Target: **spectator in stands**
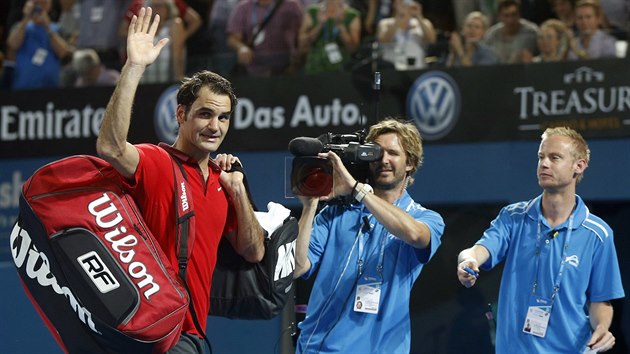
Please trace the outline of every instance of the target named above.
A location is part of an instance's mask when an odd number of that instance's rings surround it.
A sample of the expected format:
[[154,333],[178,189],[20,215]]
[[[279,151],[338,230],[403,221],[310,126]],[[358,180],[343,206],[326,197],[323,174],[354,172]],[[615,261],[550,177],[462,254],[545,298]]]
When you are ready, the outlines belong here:
[[210,65],[213,71],[223,76],[229,76],[237,62],[236,55],[228,46],[226,33],[226,29],[230,15],[240,0],[213,0],[211,9],[208,17],[208,38],[211,46],[210,53],[211,56]]
[[[80,29],[80,6],[76,0],[58,0],[60,13],[58,21],[59,29],[58,33],[68,44],[74,47],[76,46]],[[71,62],[72,60],[72,55],[68,55],[61,63],[60,80],[59,87],[72,87],[77,79],[78,78],[76,73],[72,68]]]
[[[178,11],[178,15],[183,21],[185,28],[185,39],[187,39],[199,30],[202,24],[202,20],[200,14],[191,7],[183,0],[174,0],[174,4]],[[128,27],[133,15],[137,15],[141,7],[146,6],[150,6],[146,0],[132,0],[131,4],[128,7],[120,27],[120,35],[123,40],[128,36]]]
[[[177,10],[178,16],[183,22],[184,34],[184,43],[185,53],[183,62],[185,66],[184,73],[187,72],[185,68],[189,65],[195,67],[203,67],[204,69],[208,67],[207,58],[209,51],[205,48],[210,45],[204,31],[200,31],[204,23],[198,11],[194,9],[184,0],[172,0]],[[121,43],[126,43],[126,39],[128,34],[128,29],[132,16],[137,15],[141,7],[150,6],[150,2],[146,0],[131,0],[131,4],[128,7],[123,20],[120,25],[119,30],[119,35]],[[161,58],[162,61],[168,58]],[[191,52],[193,57],[195,58],[191,58]],[[169,80],[160,82],[171,81]]]
[[75,87],[98,86],[114,86],[117,82],[121,74],[116,70],[107,68],[101,64],[100,59],[96,51],[92,49],[80,49],[74,52],[71,64],[78,77],[74,84]]
[[51,8],[51,0],[28,0],[23,7],[23,17],[12,29],[7,40],[8,51],[15,53],[15,67],[13,77],[13,89],[30,89],[58,87],[59,85],[61,59],[70,54],[71,49],[67,42],[58,34],[58,27],[57,23],[52,23],[48,14]]
[[426,67],[425,59],[427,46],[436,42],[436,33],[431,21],[423,16],[422,6],[417,2],[413,0],[394,0],[394,17],[386,18],[379,21],[378,26],[377,39],[381,46],[384,60],[393,64],[397,70],[416,70]]
[[[395,17],[396,7],[397,7],[396,0],[349,0],[351,5],[355,8],[365,12],[365,18],[361,18],[364,25],[365,34],[374,34],[374,32],[378,32],[378,23],[385,18]],[[414,0],[422,5],[425,0]],[[475,1],[473,0],[464,0],[467,1]],[[491,2],[495,0],[487,0]],[[356,6],[352,4],[357,4]]]
[[456,30],[463,30],[467,16],[472,12],[476,11],[480,12],[486,16],[488,22],[488,26],[492,25],[495,21],[494,18],[497,12],[497,0],[451,0],[454,16]]
[[119,40],[118,33],[118,29],[127,8],[129,4],[130,0],[79,0],[80,8],[80,27],[77,47],[82,48],[90,48],[96,50],[102,62],[106,67],[120,69],[122,62],[118,51],[124,49],[125,42]]
[[599,0],[603,16],[602,21],[602,25],[605,31],[620,40],[628,40],[630,29],[630,0]]
[[509,64],[519,62],[524,50],[528,50],[530,53],[537,54],[537,38],[538,26],[527,20],[521,18],[519,1],[513,0],[502,0],[498,6],[498,17],[500,22],[491,27],[486,34],[485,41],[488,46],[493,49],[499,60],[499,63]]
[[237,55],[238,63],[245,67],[249,75],[263,77],[284,73],[292,69],[291,65],[297,58],[297,39],[303,16],[304,11],[301,4],[298,0],[284,0],[280,1],[268,0],[242,0],[237,5],[231,15],[227,25],[228,45]]
[[478,11],[472,11],[465,19],[461,37],[457,32],[452,32],[449,44],[449,55],[447,61],[447,66],[462,66],[491,65],[496,64],[498,60],[494,51],[481,42],[488,27],[487,17],[482,13]]
[[66,40],[68,44],[75,46],[79,35],[80,27],[80,23],[79,19],[80,15],[80,7],[76,0],[59,0],[60,8],[60,13],[58,22],[59,26],[59,34]]
[[577,28],[575,24],[575,0],[553,0],[553,10],[557,18],[564,23],[566,27],[574,31],[577,31]]
[[185,74],[185,43],[186,35],[184,25],[177,8],[173,0],[145,0],[147,6],[152,8],[155,14],[160,16],[160,20],[156,35],[157,38],[169,38],[169,45],[163,48],[160,55],[151,65],[147,67],[140,83],[167,83],[182,80]]
[[598,0],[581,0],[576,3],[575,13],[576,11],[576,23],[578,30],[577,36],[570,39],[570,46],[571,50],[567,57],[572,60],[579,59],[613,58],[616,57],[616,39],[600,29],[602,13]]
[[529,52],[525,52],[522,62],[526,63],[535,62],[535,63],[561,61],[566,59],[568,51],[568,29],[562,21],[555,19],[549,19],[541,24],[538,36],[538,45],[539,55],[534,57],[533,58]]
[[[209,62],[213,43],[208,34],[208,22],[211,9],[217,1],[225,1],[223,0],[185,0],[188,7],[187,13],[193,11],[199,15],[200,21],[199,29],[186,39],[186,45],[187,52],[186,59],[186,71],[188,75],[201,70],[206,70],[211,67]],[[190,26],[190,22],[180,10],[180,16],[182,16],[185,25],[188,31]]]
[[299,39],[300,51],[306,55],[306,60],[304,70],[305,74],[313,74],[324,72],[342,71],[345,66],[350,62],[351,56],[359,48],[361,31],[360,15],[358,11],[345,4],[344,0],[323,0],[319,3],[308,6],[301,26]]

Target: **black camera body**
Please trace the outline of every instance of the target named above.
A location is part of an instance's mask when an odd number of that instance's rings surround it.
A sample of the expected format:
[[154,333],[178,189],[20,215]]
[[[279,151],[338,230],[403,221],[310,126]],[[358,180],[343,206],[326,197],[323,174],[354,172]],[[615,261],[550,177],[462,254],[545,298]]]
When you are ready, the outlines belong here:
[[289,145],[289,150],[296,156],[293,161],[291,176],[292,190],[295,194],[307,196],[324,196],[329,194],[333,186],[332,171],[332,165],[328,160],[317,157],[318,152],[332,151],[340,157],[344,165],[355,179],[361,182],[367,181],[369,170],[369,163],[380,160],[383,153],[382,149],[378,144],[364,142],[367,135],[363,129],[352,134],[340,134],[328,133],[321,135],[316,139],[312,138],[297,138],[292,140]]
[[365,140],[366,136],[365,132],[362,130],[352,134],[340,134],[326,133],[317,138],[322,142],[324,147],[323,151],[331,151],[336,153],[342,160],[347,167],[353,164],[362,164],[372,162],[380,159],[382,155],[382,151],[381,147],[373,143],[366,143]]

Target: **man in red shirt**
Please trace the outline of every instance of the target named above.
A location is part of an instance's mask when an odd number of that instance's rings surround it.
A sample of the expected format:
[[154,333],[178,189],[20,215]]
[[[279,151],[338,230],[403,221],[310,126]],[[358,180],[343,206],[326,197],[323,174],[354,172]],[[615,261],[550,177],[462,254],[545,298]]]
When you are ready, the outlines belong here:
[[256,219],[243,184],[243,174],[239,172],[227,173],[239,160],[232,155],[220,154],[213,160],[209,155],[217,150],[225,137],[236,101],[230,82],[215,73],[203,71],[183,80],[177,96],[176,117],[180,130],[173,146],[147,144],[133,145],[126,141],[130,124],[133,99],[141,77],[146,67],[155,61],[161,50],[168,42],[167,38],[162,39],[154,46],[153,41],[159,22],[159,16],[151,21],[152,9],[143,7],[130,23],[127,41],[127,60],[122,70],[120,79],[107,107],[97,142],[97,152],[104,159],[113,165],[120,174],[126,178],[129,191],[138,204],[148,226],[171,261],[174,268],[178,268],[175,241],[176,234],[174,196],[174,178],[169,152],[182,162],[188,178],[188,187],[192,196],[195,214],[194,244],[187,268],[187,279],[194,311],[198,317],[199,327],[195,326],[191,313],[187,314],[179,342],[168,353],[204,353],[204,346],[200,337],[205,329],[209,305],[209,296],[220,238],[225,235],[240,255],[250,262],[259,262],[264,255],[263,230]]

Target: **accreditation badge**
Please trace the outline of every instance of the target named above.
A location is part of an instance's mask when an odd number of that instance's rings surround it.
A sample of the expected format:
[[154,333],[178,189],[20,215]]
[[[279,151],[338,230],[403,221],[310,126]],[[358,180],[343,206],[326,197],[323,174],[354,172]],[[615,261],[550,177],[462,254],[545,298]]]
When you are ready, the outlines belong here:
[[330,42],[325,45],[325,49],[328,59],[331,64],[335,64],[340,63],[343,59],[341,52],[337,43],[335,42]]
[[253,44],[254,47],[261,45],[265,40],[265,30],[260,30],[260,32],[258,32],[258,27],[259,26],[255,26],[253,32],[254,33],[258,33],[257,35],[254,39]]
[[379,309],[382,282],[373,277],[360,277],[357,285],[353,311],[373,314],[377,314]]
[[91,8],[90,13],[90,21],[93,22],[100,22],[103,20],[104,16],[104,7],[102,6],[95,6]]
[[46,49],[42,48],[38,48],[31,59],[32,64],[39,66],[42,66],[46,60],[47,57],[49,53]]
[[529,334],[539,337],[544,338],[547,330],[551,313],[552,303],[550,299],[541,298],[541,297],[532,296],[523,328],[523,332]]

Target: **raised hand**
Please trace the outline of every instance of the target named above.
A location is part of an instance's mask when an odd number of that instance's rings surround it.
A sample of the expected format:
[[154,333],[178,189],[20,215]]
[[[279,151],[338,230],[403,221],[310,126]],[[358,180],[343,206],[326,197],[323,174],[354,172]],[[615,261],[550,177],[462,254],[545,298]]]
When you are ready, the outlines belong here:
[[160,20],[159,14],[155,16],[151,22],[152,9],[142,7],[137,16],[133,16],[129,25],[127,43],[127,62],[134,65],[141,65],[146,66],[154,62],[163,47],[168,43],[169,39],[165,38],[161,39],[154,46],[154,40]]

